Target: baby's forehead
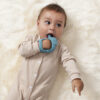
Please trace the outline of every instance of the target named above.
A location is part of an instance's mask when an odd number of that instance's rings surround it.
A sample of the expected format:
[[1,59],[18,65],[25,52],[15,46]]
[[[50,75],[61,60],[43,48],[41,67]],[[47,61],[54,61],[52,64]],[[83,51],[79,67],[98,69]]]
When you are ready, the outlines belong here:
[[65,18],[64,14],[60,12],[58,12],[54,10],[44,10],[41,15],[41,17],[45,18],[49,18],[55,16],[57,18],[61,19],[61,20]]
[[55,11],[56,10],[44,10],[42,13],[42,15],[49,13],[49,14],[54,13],[52,14],[56,14],[65,15],[63,13]]

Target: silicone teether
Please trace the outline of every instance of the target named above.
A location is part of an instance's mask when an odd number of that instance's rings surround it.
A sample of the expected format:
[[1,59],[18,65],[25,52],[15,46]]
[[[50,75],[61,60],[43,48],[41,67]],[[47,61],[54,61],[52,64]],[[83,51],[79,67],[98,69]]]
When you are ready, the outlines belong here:
[[[58,42],[56,38],[54,37],[53,36],[53,35],[49,33],[48,35],[47,33],[47,37],[49,38],[44,38],[39,40],[39,46],[40,52],[49,53],[53,51],[55,49]],[[42,46],[42,41],[46,39],[49,39],[51,42],[51,48],[49,49],[43,49]]]

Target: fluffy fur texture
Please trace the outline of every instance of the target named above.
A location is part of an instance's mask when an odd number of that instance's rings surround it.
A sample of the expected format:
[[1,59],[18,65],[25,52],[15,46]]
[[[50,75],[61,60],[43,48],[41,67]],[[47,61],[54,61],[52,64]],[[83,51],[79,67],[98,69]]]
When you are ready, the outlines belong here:
[[0,3],[0,100],[4,100],[5,97],[10,89],[19,69],[22,61],[22,57],[20,56],[19,56],[17,48],[19,43],[23,40],[26,34],[30,34],[35,32],[36,30],[36,20],[38,15],[41,8],[47,4],[54,2],[59,4],[64,8],[66,12],[68,17],[67,24],[66,28],[61,40],[67,45],[69,49],[76,58],[78,67],[80,70],[84,84],[85,86],[80,97],[77,92],[73,94],[71,84],[70,82],[66,72],[65,71],[61,66],[59,70],[58,75],[50,95],[49,99],[52,100],[100,100],[100,32],[100,0],[56,0],[58,1],[50,0],[1,0]]

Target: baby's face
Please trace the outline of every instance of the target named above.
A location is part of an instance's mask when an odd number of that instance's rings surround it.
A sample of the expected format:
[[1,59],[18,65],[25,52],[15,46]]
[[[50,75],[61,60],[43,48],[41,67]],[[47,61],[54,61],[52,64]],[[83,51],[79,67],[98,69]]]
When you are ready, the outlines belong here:
[[40,36],[40,38],[47,38],[47,34],[50,33],[54,35],[52,36],[55,36],[58,40],[60,38],[63,33],[65,20],[65,16],[61,13],[56,12],[52,10],[47,10],[43,11],[43,12],[39,20],[37,20],[37,24]]

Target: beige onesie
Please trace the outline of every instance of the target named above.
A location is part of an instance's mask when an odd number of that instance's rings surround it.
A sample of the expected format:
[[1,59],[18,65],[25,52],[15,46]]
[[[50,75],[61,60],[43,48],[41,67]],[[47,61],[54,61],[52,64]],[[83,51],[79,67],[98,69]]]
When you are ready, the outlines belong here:
[[36,42],[40,39],[40,35],[38,34],[27,34],[25,40],[20,43],[18,47],[19,54],[23,57],[23,59],[22,66],[14,83],[13,86],[10,91],[6,100],[48,100],[48,96],[51,88],[53,85],[54,81],[56,77],[59,66],[59,64],[62,64],[66,71],[67,71],[71,81],[76,78],[81,78],[80,75],[80,73],[76,65],[76,59],[72,56],[67,47],[58,40],[58,43],[55,50],[53,52],[49,53],[41,53],[39,49],[38,42]]

